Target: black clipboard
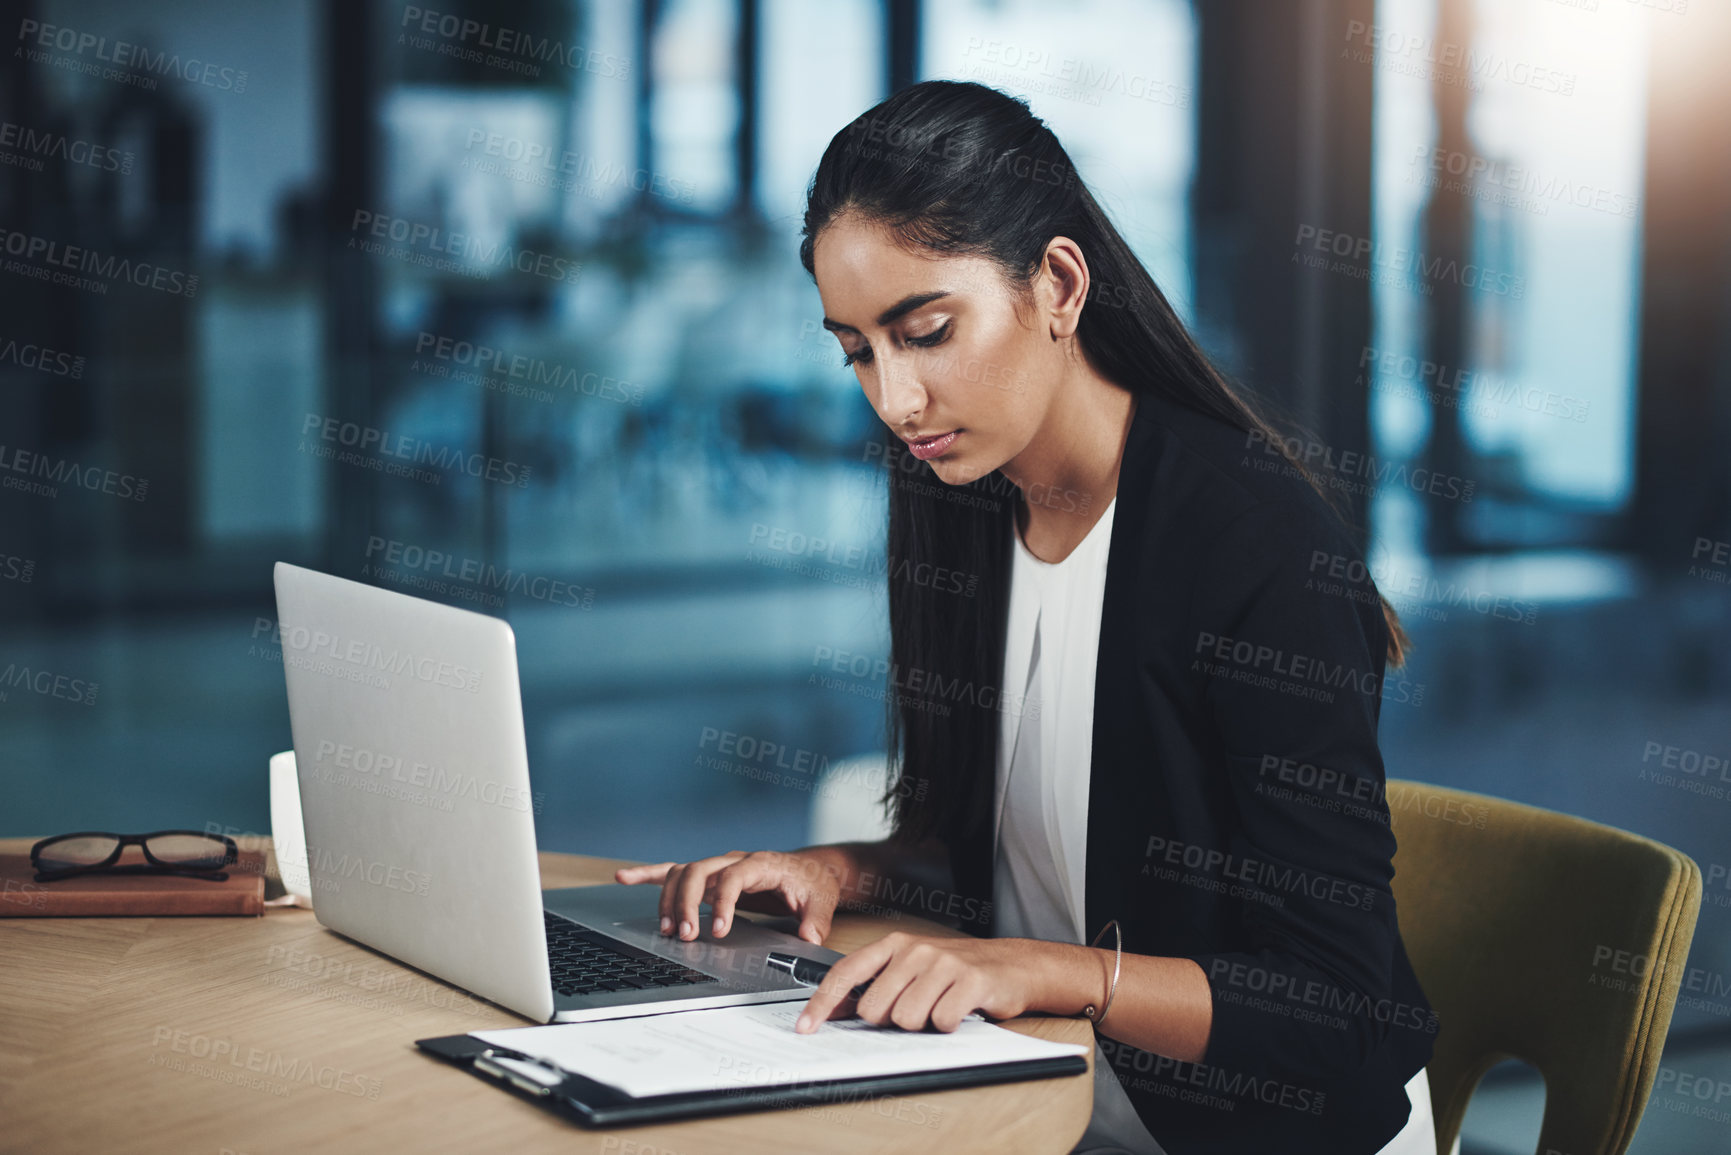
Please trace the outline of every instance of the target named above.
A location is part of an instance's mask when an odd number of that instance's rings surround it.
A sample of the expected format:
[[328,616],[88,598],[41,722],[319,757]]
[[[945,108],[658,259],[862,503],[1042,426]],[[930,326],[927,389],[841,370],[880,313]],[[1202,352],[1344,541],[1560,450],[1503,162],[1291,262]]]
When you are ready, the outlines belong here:
[[918,1091],[943,1090],[1086,1073],[1086,1055],[1076,1055],[862,1078],[635,1097],[607,1084],[558,1068],[532,1056],[464,1034],[415,1040],[417,1048],[585,1127],[610,1127],[752,1111],[839,1104]]

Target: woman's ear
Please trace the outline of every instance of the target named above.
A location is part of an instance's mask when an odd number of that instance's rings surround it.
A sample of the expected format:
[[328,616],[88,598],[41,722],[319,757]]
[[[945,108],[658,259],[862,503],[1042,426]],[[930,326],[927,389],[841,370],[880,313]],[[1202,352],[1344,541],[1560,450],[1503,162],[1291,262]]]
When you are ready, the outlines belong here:
[[1047,280],[1050,293],[1050,334],[1054,341],[1073,336],[1077,330],[1082,309],[1088,297],[1090,276],[1086,261],[1078,244],[1068,237],[1056,236],[1048,243],[1044,256],[1042,274]]

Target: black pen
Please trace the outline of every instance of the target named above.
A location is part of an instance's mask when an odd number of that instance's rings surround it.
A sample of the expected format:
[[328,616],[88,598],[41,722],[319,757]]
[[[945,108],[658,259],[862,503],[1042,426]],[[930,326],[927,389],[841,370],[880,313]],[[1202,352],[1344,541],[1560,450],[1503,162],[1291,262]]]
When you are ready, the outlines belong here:
[[[810,987],[818,987],[831,968],[830,964],[771,950],[766,959],[766,965],[785,971],[797,982]],[[850,993],[850,998],[859,999],[871,984],[869,980],[855,986]]]

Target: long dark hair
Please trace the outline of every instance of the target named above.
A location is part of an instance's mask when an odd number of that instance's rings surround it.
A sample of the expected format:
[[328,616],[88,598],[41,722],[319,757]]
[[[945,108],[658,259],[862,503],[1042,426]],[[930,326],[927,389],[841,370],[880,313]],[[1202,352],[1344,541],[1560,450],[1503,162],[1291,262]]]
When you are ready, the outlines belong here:
[[[1154,281],[1086,188],[1057,138],[1021,99],[977,83],[933,80],[903,88],[834,135],[808,189],[800,257],[815,280],[813,250],[819,233],[844,210],[889,228],[901,243],[940,252],[985,256],[1002,268],[1016,291],[1027,292],[1050,238],[1061,235],[1076,240],[1087,260],[1092,284],[1076,331],[1082,350],[1101,375],[1133,392],[1152,392],[1248,432],[1263,432],[1336,511],[1331,494],[1273,427],[1232,388],[1192,338]],[[1000,471],[960,487],[947,485],[885,430],[882,460],[889,472],[887,555],[899,563],[927,563],[981,579],[963,613],[953,596],[909,581],[888,581],[892,672],[886,702],[892,777],[884,801],[893,807],[895,838],[914,842],[934,834],[949,844],[988,820],[999,734],[998,682],[1004,653],[1016,492]],[[1388,664],[1398,669],[1410,644],[1392,606],[1378,593],[1389,629]]]

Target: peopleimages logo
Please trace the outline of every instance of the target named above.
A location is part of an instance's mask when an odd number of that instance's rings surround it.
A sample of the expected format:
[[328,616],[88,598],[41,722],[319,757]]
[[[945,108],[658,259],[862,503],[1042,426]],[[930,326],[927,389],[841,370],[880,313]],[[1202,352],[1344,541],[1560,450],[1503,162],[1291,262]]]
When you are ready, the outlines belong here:
[[[472,235],[413,220],[357,209],[352,216],[349,247],[439,269],[474,275],[511,269],[555,281],[574,280],[581,266],[576,260],[527,249],[520,249],[503,242],[486,242]],[[386,249],[381,242],[387,240],[401,247]],[[434,256],[441,253],[454,260]]]
[[[404,758],[399,755],[321,739],[316,749],[313,761],[316,769],[338,770],[380,782],[402,784],[410,795],[417,789],[447,799],[465,799],[520,812],[539,811],[538,799],[525,790],[466,772]],[[451,810],[447,804],[440,809]]]
[[1230,1002],[1300,1021],[1317,1022],[1340,1030],[1350,1026],[1349,1019],[1373,1021],[1432,1035],[1440,1028],[1440,1019],[1432,1009],[1387,998],[1372,999],[1368,994],[1304,976],[1217,957],[1210,961],[1209,978],[1221,995],[1236,994]]
[[115,65],[122,69],[157,76],[170,76],[206,87],[242,94],[246,88],[249,72],[163,51],[152,51],[144,46],[101,36],[69,27],[43,23],[32,19],[21,19],[17,40],[33,47],[21,49],[32,62],[45,62],[46,51],[50,50]]
[[1403,678],[1392,683],[1372,669],[1359,669],[1344,663],[1333,664],[1316,657],[1202,631],[1198,632],[1191,671],[1263,688],[1274,689],[1331,703],[1333,689],[1346,689],[1400,703],[1422,704],[1425,687],[1423,683],[1408,684]]
[[[365,959],[343,958],[324,955],[280,943],[269,946],[265,962],[276,972],[265,976],[265,983],[287,989],[297,990],[355,1005],[387,1010],[391,1015],[401,1015],[409,1004],[452,1010],[471,1016],[485,1014],[483,1005],[459,989],[431,983],[406,970],[377,966]],[[338,988],[337,984],[381,998],[357,998]]]
[[[369,453],[409,464],[389,466],[384,473],[426,474],[425,470],[415,470],[412,466],[431,465],[441,469],[454,469],[473,476],[521,488],[527,486],[532,467],[478,453],[465,453],[457,449],[371,427],[307,412],[303,422],[302,435],[314,434],[329,447],[341,446],[356,451],[343,458]],[[349,463],[374,467],[375,463],[358,457]],[[437,478],[436,473],[415,479]]]
[[1004,77],[1014,77],[1016,71],[1031,79],[1042,79],[1053,83],[1039,88],[1059,96],[1071,96],[1091,105],[1099,106],[1105,93],[1182,109],[1190,107],[1191,93],[1187,86],[1078,57],[1056,56],[1042,47],[1027,47],[999,40],[988,40],[978,36],[970,37],[962,57],[973,57],[977,51],[980,63],[1001,66]]
[[36,370],[54,376],[68,377],[74,380],[82,379],[86,359],[82,356],[55,350],[39,344],[8,339],[0,344],[0,364],[10,363],[26,369]]
[[1731,752],[1715,753],[1649,740],[1644,743],[1638,775],[1638,780],[1678,789],[1723,801],[1731,798]]
[[[1289,469],[1295,460],[1310,469],[1327,471],[1318,480],[1332,488],[1368,493],[1391,482],[1410,489],[1415,493],[1465,502],[1471,502],[1476,486],[1475,480],[1376,458],[1374,454],[1353,450],[1338,451],[1331,445],[1297,436],[1281,437],[1253,428],[1246,434],[1245,451],[1257,450],[1276,467]],[[1257,465],[1248,456],[1241,464]]]
[[1034,158],[1021,149],[998,150],[979,147],[955,133],[945,133],[920,143],[908,128],[876,116],[861,115],[844,130],[849,136],[851,146],[866,158],[891,160],[916,167],[933,167],[941,163],[946,171],[960,167],[969,178],[978,181],[1017,178],[1053,185],[1073,185],[1079,178],[1071,166],[1043,157]]
[[[1041,702],[1028,703],[1026,696],[1002,691],[995,686],[893,663],[885,658],[819,645],[814,648],[813,665],[837,675],[847,675],[856,687],[864,679],[885,678],[886,690],[862,695],[881,698],[885,692],[897,694],[897,702],[919,709],[936,709],[947,717],[950,702],[979,708],[1036,717]],[[808,684],[855,692],[844,679],[814,673],[808,676]]]
[[95,250],[13,230],[0,229],[0,252],[17,259],[6,262],[5,271],[53,283],[106,294],[110,282],[121,282],[189,298],[196,296],[198,276],[158,265],[100,253]]
[[252,634],[254,640],[267,635],[271,643],[295,652],[304,659],[340,662],[357,670],[407,676],[430,684],[478,692],[482,676],[480,671],[409,651],[384,648],[375,643],[356,638],[349,638],[290,624],[278,625],[267,618],[256,618]]
[[428,873],[346,854],[334,857],[327,848],[320,848],[309,853],[308,864],[316,885],[321,878],[346,878],[364,881],[373,885],[422,896],[429,894],[430,877]]
[[[1098,1042],[1121,1084],[1130,1090],[1165,1097],[1225,1112],[1235,1111],[1240,1102],[1251,1100],[1301,1113],[1323,1114],[1327,1094],[1314,1089],[1204,1063],[1191,1063],[1173,1059],[1103,1037]],[[1122,1076],[1117,1071],[1145,1073],[1153,1076],[1147,1079]]]
[[1364,345],[1357,367],[1372,370],[1378,391],[1401,392],[1395,386],[1402,381],[1413,386],[1402,394],[1491,416],[1516,403],[1530,413],[1537,413],[1583,423],[1590,412],[1590,400],[1531,387],[1521,388],[1513,381],[1485,371],[1474,371],[1405,354],[1397,350]]
[[1339,55],[1365,64],[1374,58],[1378,64],[1411,75],[1435,77],[1435,65],[1445,70],[1440,76],[1457,86],[1480,92],[1486,79],[1553,94],[1573,96],[1579,74],[1545,67],[1470,44],[1445,40],[1439,42],[1431,34],[1413,34],[1356,19],[1347,20],[1345,41],[1361,43],[1362,49],[1341,48]]
[[[1374,281],[1410,284],[1429,295],[1436,281],[1523,300],[1527,281],[1524,276],[1438,256],[1427,257],[1422,251],[1393,246],[1359,235],[1301,223],[1296,234],[1291,262],[1315,269],[1339,272]],[[1389,274],[1414,274],[1419,281],[1395,281]]]
[[[532,575],[507,567],[502,570],[491,563],[372,535],[368,540],[361,574],[500,606],[504,600],[490,593],[496,590],[557,604],[590,610],[596,590],[555,579]],[[440,578],[458,582],[462,586],[452,586]],[[465,595],[463,587],[473,587]]]
[[[752,550],[765,549],[794,558],[823,562],[830,566],[888,580],[901,580],[924,588],[974,597],[979,583],[978,576],[925,562],[912,562],[907,558],[867,552],[866,548],[754,522],[747,541]],[[827,580],[836,580],[838,576],[814,566],[798,563],[785,567],[777,559],[753,555],[748,552],[748,557],[777,568],[785,568]],[[843,577],[837,584],[860,585]]]
[[[447,12],[406,5],[401,19],[398,43],[467,61],[496,67],[538,77],[540,64],[554,64],[608,78],[625,79],[632,73],[630,61],[616,55],[503,26],[498,26]],[[435,43],[434,36],[446,43]]]
[[[519,182],[597,197],[606,186],[643,193],[687,205],[694,204],[697,189],[693,181],[670,178],[659,172],[640,168],[628,171],[623,165],[569,149],[557,151],[538,141],[475,128],[466,135],[465,156],[458,166],[484,174],[499,174]],[[479,146],[481,158],[472,155]]]
[[[1366,886],[1317,872],[1253,858],[1245,858],[1226,851],[1151,835],[1148,841],[1142,875],[1169,881],[1180,881],[1171,870],[1161,872],[1154,867],[1158,863],[1244,884],[1249,893],[1230,895],[1262,901],[1275,900],[1269,905],[1284,906],[1284,896],[1302,895],[1359,910],[1372,910],[1377,892]],[[1217,883],[1207,887],[1225,894],[1233,889]]]
[[[1427,187],[1440,187],[1494,203],[1510,204],[1541,214],[1548,213],[1551,203],[1565,203],[1576,207],[1634,219],[1640,203],[1637,197],[1546,173],[1501,159],[1422,143],[1416,147],[1409,167],[1428,170]],[[1442,181],[1444,174],[1455,179]]]
[[417,334],[415,355],[474,369],[482,375],[498,375],[532,385],[547,385],[583,395],[641,406],[643,386],[590,371],[579,374],[575,369],[541,359],[513,353],[490,346],[446,337],[422,330]]
[[1354,556],[1317,549],[1312,552],[1304,589],[1376,606],[1379,596],[1385,596],[1403,616],[1418,614],[1434,620],[1447,620],[1447,612],[1440,607],[1461,607],[1494,618],[1531,624],[1536,620],[1537,605],[1437,578],[1426,572],[1395,573],[1386,563],[1374,558],[1369,564]]
[[[148,480],[97,466],[83,466],[66,459],[54,459],[32,451],[0,444],[0,474],[19,473],[22,477],[0,476],[0,487],[50,497],[58,496],[58,485],[69,482],[84,489],[142,502],[148,493]],[[40,481],[24,480],[31,477],[44,479]]]
[[98,682],[10,661],[0,672],[0,703],[9,700],[10,691],[19,690],[87,706],[95,705],[99,686]]
[[84,166],[125,175],[132,173],[135,158],[133,153],[52,131],[10,121],[0,121],[0,156],[0,161],[33,171],[42,171],[44,158],[59,160],[74,166]]
[[1731,574],[1731,541],[1716,540],[1708,537],[1697,537],[1693,546],[1688,574],[1714,584],[1726,585]]
[[[215,1070],[200,1071],[171,1061],[159,1049],[214,1064],[220,1063],[270,1079],[280,1079],[290,1084],[301,1083],[372,1100],[378,1099],[383,1086],[380,1080],[328,1065],[315,1066],[311,1061],[295,1059],[282,1053],[237,1043],[233,1040],[166,1026],[153,1028],[151,1065],[191,1070],[206,1077],[219,1077]],[[220,1081],[233,1082],[236,1072],[221,1073]],[[286,1086],[279,1090],[267,1087],[254,1087],[286,1095]]]

